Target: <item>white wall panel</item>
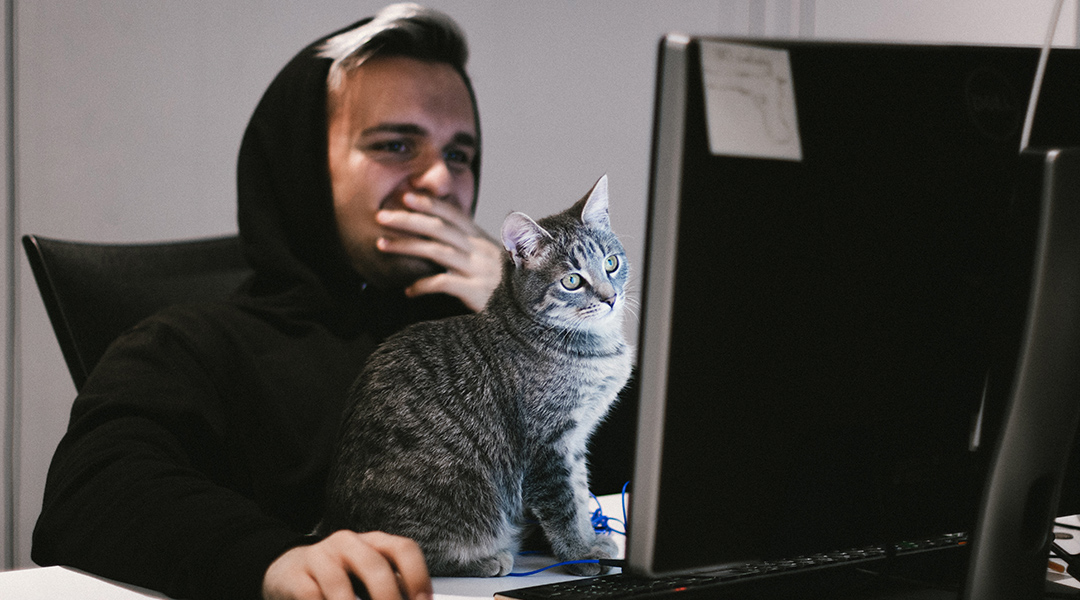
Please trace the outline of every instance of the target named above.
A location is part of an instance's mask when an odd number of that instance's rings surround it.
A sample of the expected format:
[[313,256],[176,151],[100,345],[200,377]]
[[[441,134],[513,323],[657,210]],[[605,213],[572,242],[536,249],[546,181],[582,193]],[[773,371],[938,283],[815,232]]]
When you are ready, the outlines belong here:
[[[912,42],[1015,44],[1043,44],[1054,0],[830,0],[814,0],[816,4],[815,19],[815,34],[818,38]],[[1065,0],[1055,39],[1055,45],[1077,46],[1077,0]]]

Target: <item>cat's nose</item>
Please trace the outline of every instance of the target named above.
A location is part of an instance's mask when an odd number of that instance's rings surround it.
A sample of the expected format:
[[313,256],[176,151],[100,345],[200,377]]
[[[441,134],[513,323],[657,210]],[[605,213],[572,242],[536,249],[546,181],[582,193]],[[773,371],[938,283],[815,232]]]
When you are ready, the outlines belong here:
[[602,301],[603,302],[607,304],[611,307],[613,308],[615,303],[617,299],[617,294],[613,294],[607,298],[603,298]]

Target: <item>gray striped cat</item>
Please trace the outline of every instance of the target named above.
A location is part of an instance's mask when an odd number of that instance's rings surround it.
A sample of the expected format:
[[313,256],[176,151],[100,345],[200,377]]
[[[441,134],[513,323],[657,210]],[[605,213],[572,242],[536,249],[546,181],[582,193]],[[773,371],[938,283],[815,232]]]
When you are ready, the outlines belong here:
[[[388,339],[373,355],[354,386],[343,426],[339,455],[331,473],[326,515],[319,532],[345,528],[360,531],[379,530],[412,538],[422,547],[432,576],[502,576],[511,571],[527,519],[536,518],[558,560],[613,558],[617,549],[611,537],[596,534],[590,524],[586,442],[630,376],[632,357],[621,324],[629,266],[623,248],[610,228],[606,175],[571,209],[536,222],[520,212],[509,214],[502,228],[502,240],[510,255],[500,284],[481,313],[417,324]],[[569,565],[571,572],[588,576],[608,570],[593,563]]]

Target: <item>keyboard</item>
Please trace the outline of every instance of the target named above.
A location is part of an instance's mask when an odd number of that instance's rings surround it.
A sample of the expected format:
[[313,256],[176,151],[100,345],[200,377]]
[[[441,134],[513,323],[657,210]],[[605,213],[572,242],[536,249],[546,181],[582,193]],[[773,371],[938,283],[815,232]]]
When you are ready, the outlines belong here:
[[[800,590],[806,591],[807,579],[801,575],[817,575],[824,572],[826,567],[859,566],[888,558],[889,550],[883,546],[871,546],[864,548],[805,556],[790,559],[750,563],[729,567],[706,574],[685,575],[651,578],[624,573],[565,581],[501,592],[495,595],[496,600],[610,600],[660,598],[676,595],[687,600],[696,596],[707,598],[716,597],[721,590],[734,584],[753,584],[783,574]],[[893,555],[900,556],[953,547],[964,547],[967,542],[966,534],[959,533],[918,541],[896,543],[891,549]]]

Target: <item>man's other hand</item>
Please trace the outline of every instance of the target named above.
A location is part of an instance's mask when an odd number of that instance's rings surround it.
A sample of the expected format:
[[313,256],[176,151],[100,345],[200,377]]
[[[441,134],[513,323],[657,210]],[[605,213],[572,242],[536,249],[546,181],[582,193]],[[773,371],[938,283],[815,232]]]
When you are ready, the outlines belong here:
[[356,596],[352,581],[357,580],[362,584],[371,600],[431,600],[433,589],[422,552],[413,540],[380,532],[357,533],[350,531],[338,531],[316,544],[293,548],[273,562],[264,576],[262,592],[264,600],[354,600]]

